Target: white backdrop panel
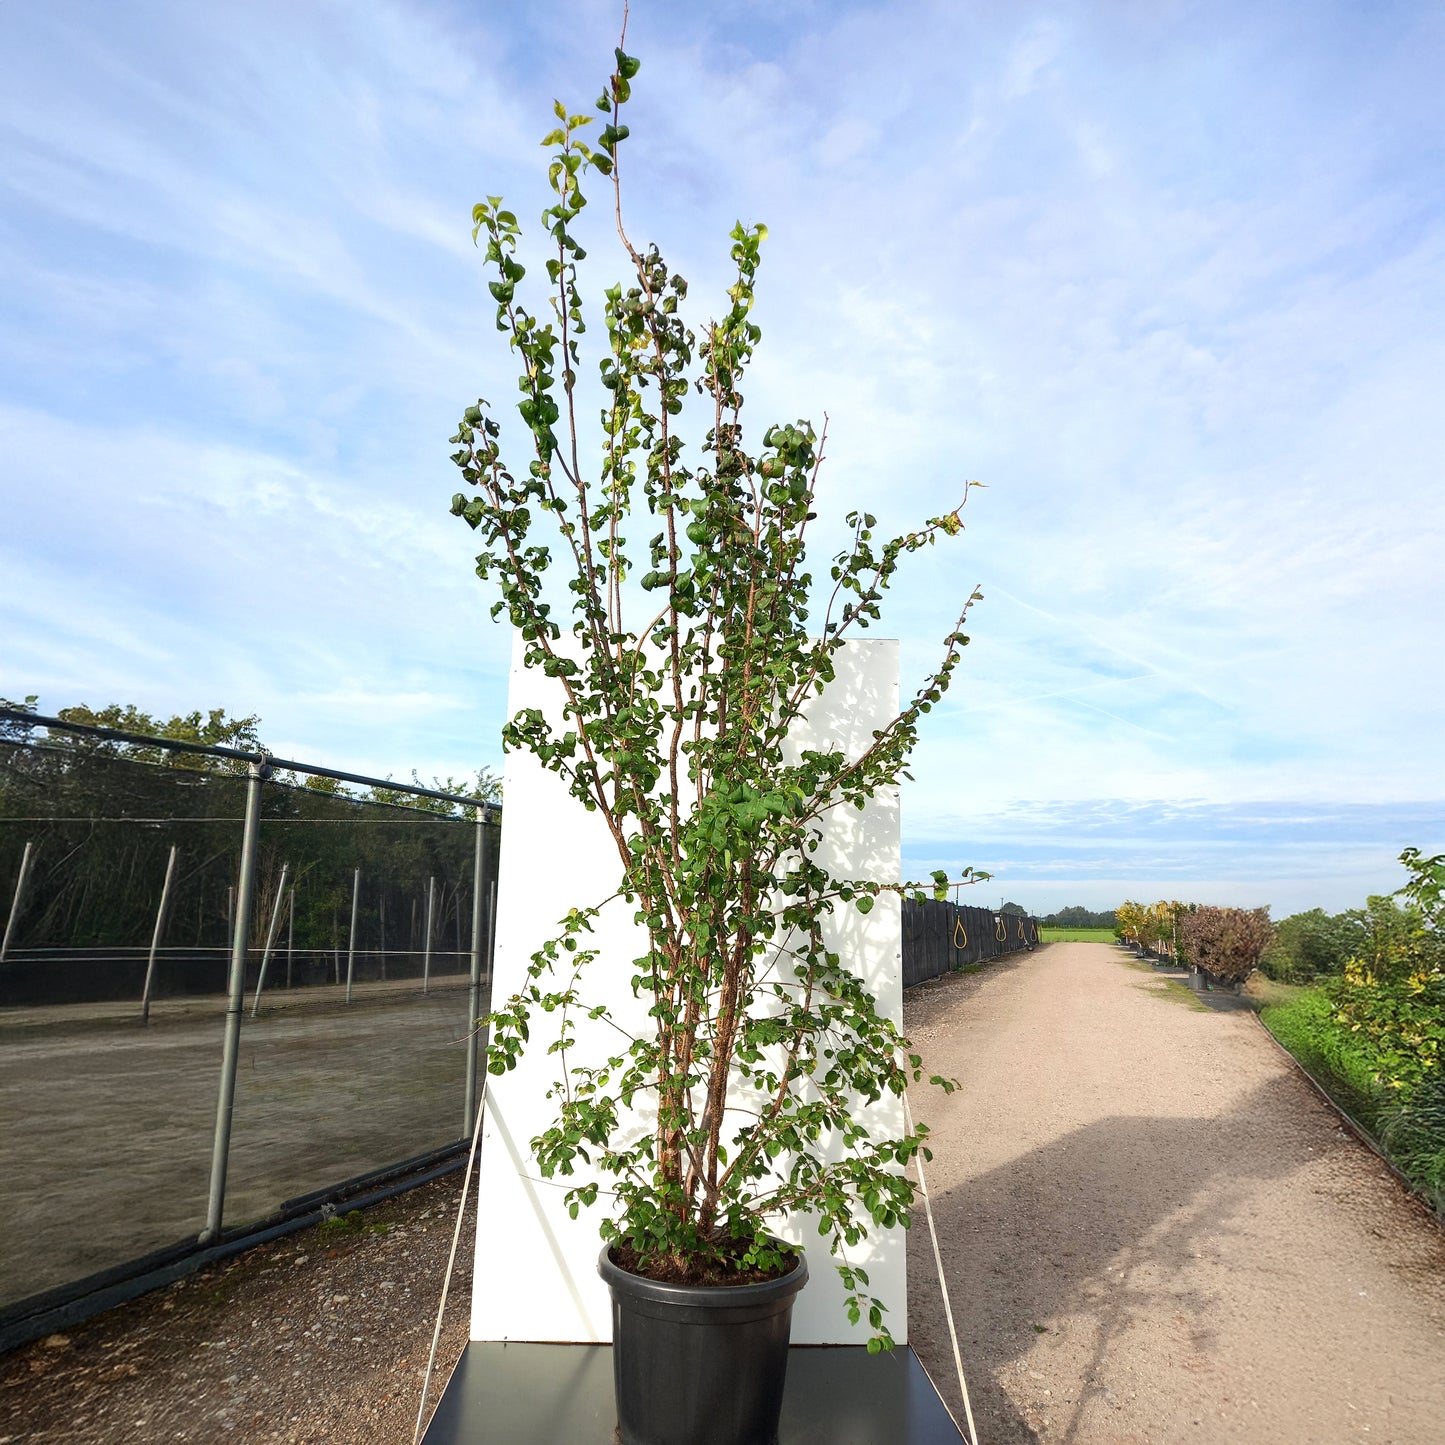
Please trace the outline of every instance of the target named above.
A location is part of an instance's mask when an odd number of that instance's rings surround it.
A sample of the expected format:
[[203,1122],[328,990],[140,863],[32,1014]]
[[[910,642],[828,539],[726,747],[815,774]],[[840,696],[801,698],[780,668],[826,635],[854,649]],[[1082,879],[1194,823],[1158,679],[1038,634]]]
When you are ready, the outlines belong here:
[[[561,1183],[541,1178],[528,1144],[554,1120],[553,1101],[545,1096],[558,1073],[556,1057],[545,1053],[558,1021],[538,1012],[528,1052],[514,1072],[489,1079],[479,1176],[478,1229],[471,1330],[473,1340],[609,1342],[611,1305],[596,1268],[603,1200],[571,1220],[563,1204],[564,1189],[585,1175]],[[510,753],[505,762],[504,827],[498,884],[493,999],[502,1002],[523,987],[528,959],[552,935],[567,908],[598,903],[613,894],[620,874],[617,852],[604,822],[570,797],[561,781],[528,754]],[[898,711],[898,644],[891,640],[849,642],[838,659],[838,675],[789,742],[798,749],[839,744],[856,757]],[[864,977],[883,1014],[902,1025],[900,904],[896,894],[884,894],[866,917],[851,909],[826,921],[827,944]],[[865,811],[838,809],[831,814],[818,860],[837,874],[891,883],[900,879],[899,815],[896,789],[876,797]],[[795,1302],[793,1340],[802,1344],[864,1343],[870,1330],[849,1325],[827,1242],[807,1219],[790,1216],[781,1223],[780,1237],[809,1245],[810,1282]],[[605,908],[594,938],[600,955],[583,976],[584,997],[607,1002],[617,1026],[641,1030],[646,1006],[631,997],[631,960],[645,951],[645,933],[632,922],[632,907],[617,899]],[[869,1272],[871,1290],[885,1302],[891,1331],[900,1344],[907,1336],[906,1273],[903,1230],[877,1231],[849,1257]],[[536,706],[555,722],[561,718],[558,683],[521,666],[519,644],[514,640],[508,715]],[[579,1022],[578,1058],[603,1058],[626,1041],[608,1024]],[[901,1103],[890,1096],[866,1109],[881,1129],[902,1132]],[[624,1123],[638,1132],[649,1126],[641,1115]]]

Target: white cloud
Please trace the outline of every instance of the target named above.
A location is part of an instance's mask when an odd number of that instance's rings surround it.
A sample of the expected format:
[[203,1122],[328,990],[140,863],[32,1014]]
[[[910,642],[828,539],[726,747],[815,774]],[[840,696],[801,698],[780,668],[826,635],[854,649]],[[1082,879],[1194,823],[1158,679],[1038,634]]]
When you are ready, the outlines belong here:
[[1037,90],[1045,74],[1058,56],[1062,42],[1062,33],[1058,24],[1048,20],[1032,22],[1010,49],[999,91],[1008,100],[1020,99]]
[[[629,46],[643,57],[623,165],[632,234],[660,240],[704,316],[729,282],[726,233],[736,217],[770,223],[757,317],[766,333],[747,393],[754,421],[831,414],[820,553],[839,537],[830,517],[864,506],[894,531],[956,504],[968,477],[990,484],[969,500],[965,538],[916,560],[883,629],[903,637],[907,682],[926,667],[974,580],[986,591],[956,693],[929,719],[908,826],[920,839],[1021,798],[1401,803],[1445,797],[1441,492],[1445,226],[1428,149],[1445,105],[1428,76],[1430,9],[1404,6],[1391,30],[1230,5],[1208,23],[1191,6],[1097,9],[1061,21],[1047,8],[737,4],[634,14]],[[0,425],[6,437],[0,690],[261,712],[299,750],[372,771],[459,771],[494,758],[504,651],[470,571],[470,537],[444,513],[452,487],[445,440],[462,405],[482,393],[508,422],[514,362],[496,336],[467,216],[480,195],[505,193],[528,228],[527,263],[540,275],[535,213],[545,201],[538,140],[554,94],[585,108],[610,62],[616,7],[591,1],[484,12],[417,3],[196,11],[158,0],[128,10],[0,8],[0,318]],[[594,185],[584,280],[594,287],[620,275],[602,188]],[[1322,822],[1313,854],[1349,888],[1370,867],[1335,852]],[[1265,850],[1258,865],[1310,876],[1298,858]]]

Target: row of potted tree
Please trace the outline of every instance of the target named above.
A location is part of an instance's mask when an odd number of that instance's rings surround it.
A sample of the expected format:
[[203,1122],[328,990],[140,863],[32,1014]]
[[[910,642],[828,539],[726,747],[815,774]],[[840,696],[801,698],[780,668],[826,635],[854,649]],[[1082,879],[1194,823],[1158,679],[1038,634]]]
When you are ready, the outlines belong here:
[[1168,959],[1187,968],[1209,985],[1237,988],[1258,965],[1275,935],[1268,908],[1245,909],[1162,900],[1149,904],[1127,899],[1116,910],[1116,936],[1143,954]]

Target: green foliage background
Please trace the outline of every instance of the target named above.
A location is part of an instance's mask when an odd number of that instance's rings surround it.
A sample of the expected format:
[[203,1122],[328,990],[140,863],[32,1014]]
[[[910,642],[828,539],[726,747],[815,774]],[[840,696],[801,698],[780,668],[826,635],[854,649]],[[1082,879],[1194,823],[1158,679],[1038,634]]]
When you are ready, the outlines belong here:
[[1285,1003],[1264,1007],[1261,1016],[1267,1027],[1361,1125],[1366,1128],[1437,1211],[1445,1212],[1445,903],[1445,855],[1428,858],[1409,848],[1400,858],[1411,874],[1400,898],[1371,896],[1365,908],[1330,917],[1319,910],[1295,917],[1299,924],[1286,935],[1288,968],[1305,959],[1333,964],[1338,951],[1350,950],[1333,972]]
[[[171,845],[178,848],[179,874],[164,938],[169,946],[217,949],[228,946],[228,892],[235,882],[245,798],[245,762],[9,722],[0,731],[0,880],[15,880],[26,842],[32,845],[31,871],[11,942],[14,949],[136,946],[149,942]],[[420,946],[415,904],[433,877],[438,887],[436,948],[469,948],[475,825],[446,803],[383,786],[355,792],[329,779],[279,772],[264,788],[252,944],[260,946],[273,908],[283,861],[296,890],[295,947],[316,952],[333,949],[346,938],[354,869],[362,869],[359,936],[399,951]],[[66,721],[138,731],[163,739],[260,750],[258,717],[230,718],[222,708],[159,721],[129,705],[94,709],[82,706],[61,710]]]

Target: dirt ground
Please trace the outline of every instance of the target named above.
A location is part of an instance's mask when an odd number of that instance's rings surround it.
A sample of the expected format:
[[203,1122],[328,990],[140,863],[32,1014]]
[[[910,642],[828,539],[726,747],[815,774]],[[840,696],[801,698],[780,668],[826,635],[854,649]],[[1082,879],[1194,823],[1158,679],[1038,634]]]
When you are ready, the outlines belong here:
[[[7,1010],[0,1014],[0,1217],[8,1222],[0,1243],[0,1303],[10,1303],[197,1235],[204,1223],[221,1059],[224,998],[162,1000],[144,1027],[134,1007],[112,1003]],[[225,1216],[228,1226],[265,1217],[285,1201],[423,1153],[463,1136],[468,1005],[465,978],[447,977],[423,995],[415,980],[359,985],[349,1007],[341,989],[271,990],[256,1020],[247,1009],[242,1025]]]
[[[364,1212],[274,1242],[66,1331],[0,1356],[0,1445],[101,1445],[233,1441],[238,1445],[394,1445],[411,1440],[462,1185],[460,1171]],[[467,1339],[475,1210],[468,1208],[429,1403],[433,1407]]]
[[[960,1079],[959,1092],[912,1091],[915,1114],[935,1130],[929,1182],[980,1442],[1376,1442],[1429,1445],[1445,1440],[1445,1235],[1295,1073],[1247,1007],[1213,1011],[1113,945],[1060,943],[910,992],[904,1022],[932,1070]],[[963,1411],[927,1233],[920,1217],[909,1241],[910,1339],[961,1421]]]
[[[1445,1236],[1294,1073],[1247,1009],[1211,1010],[1109,945],[1062,942],[909,992],[905,1019],[931,1068],[962,1080],[954,1096],[914,1090],[914,1111],[935,1129],[930,1182],[980,1441],[1171,1445],[1175,1442],[1386,1442],[1433,1445],[1445,1438]],[[459,1173],[361,1215],[279,1241],[66,1332],[0,1357],[0,1445],[232,1440],[249,1445],[391,1445],[409,1440],[460,1187]],[[961,1420],[962,1413],[926,1228],[920,1216],[909,1243],[911,1340]],[[433,1400],[465,1342],[472,1229],[466,1226]]]

